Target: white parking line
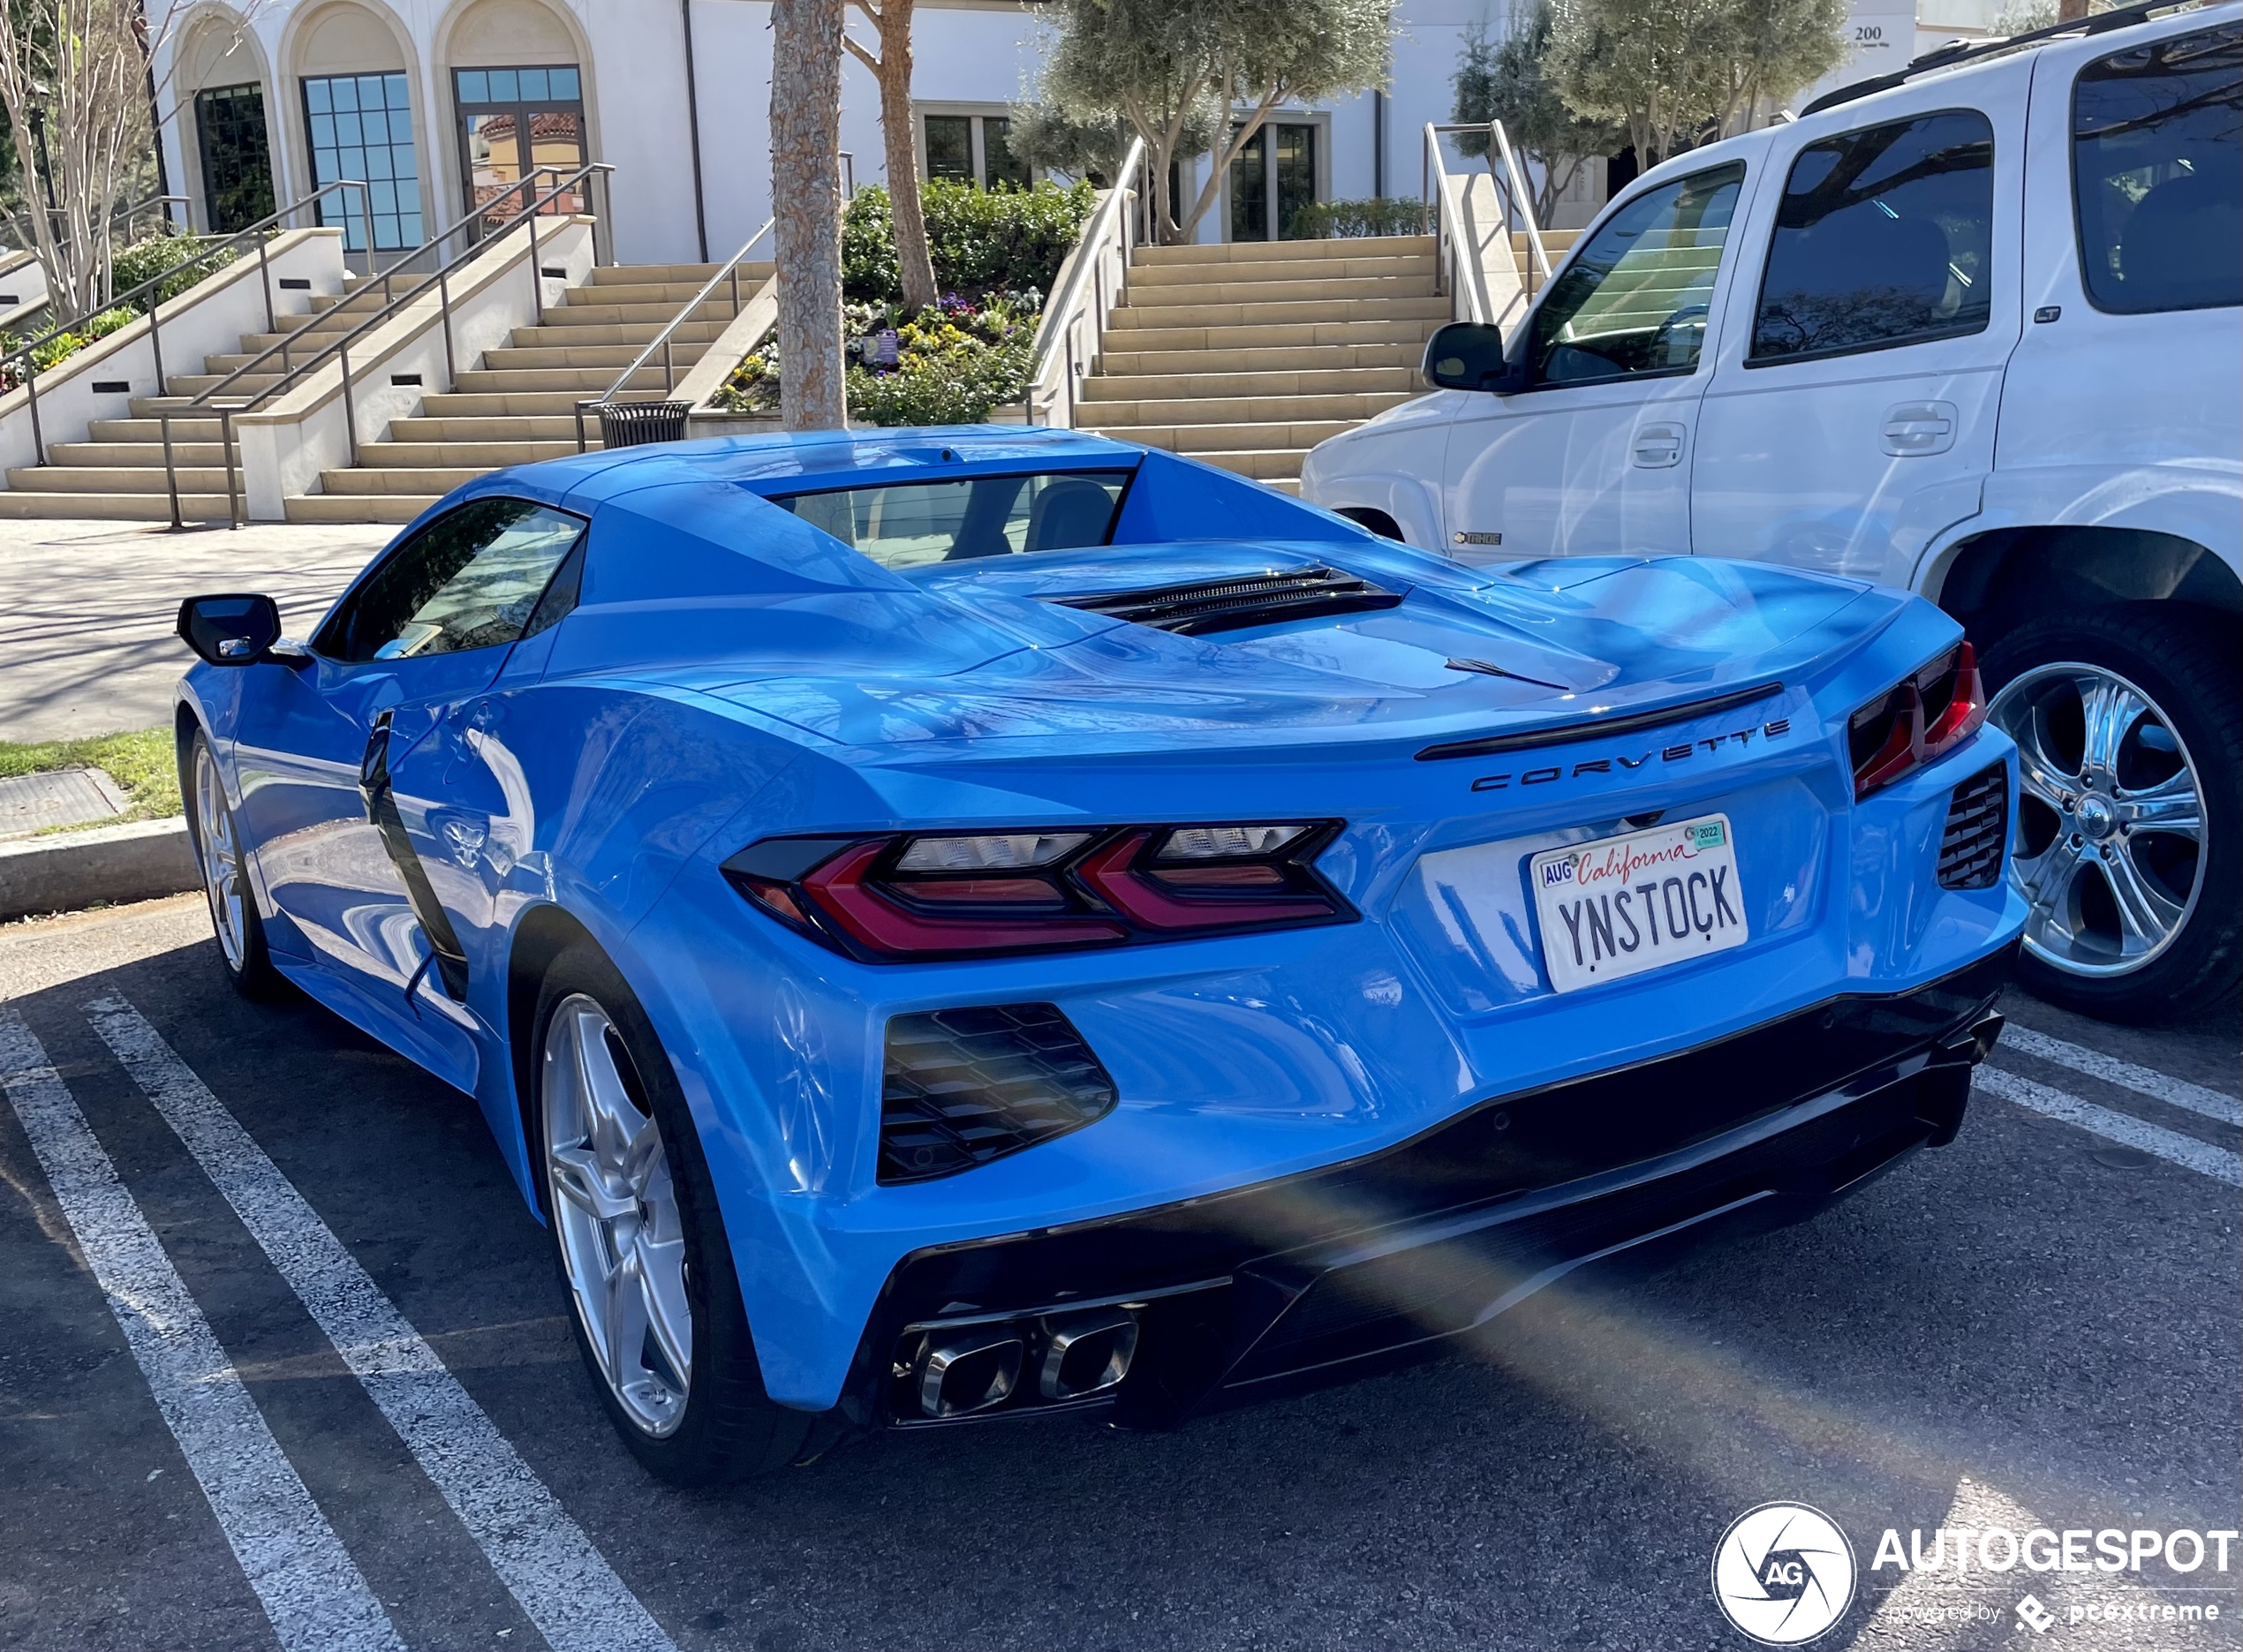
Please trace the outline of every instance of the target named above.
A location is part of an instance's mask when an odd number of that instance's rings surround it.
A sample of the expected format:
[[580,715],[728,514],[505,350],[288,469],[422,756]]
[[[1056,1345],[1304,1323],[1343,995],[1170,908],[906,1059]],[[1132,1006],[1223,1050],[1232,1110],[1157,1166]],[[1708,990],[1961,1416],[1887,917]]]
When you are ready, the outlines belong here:
[[84,1007],[97,1031],[230,1203],[396,1431],[554,1652],[676,1652],[672,1642],[581,1529],[405,1318],[229,1111],[127,1001],[111,997]]
[[1981,1066],[1975,1073],[1975,1085],[1989,1093],[2234,1186],[2243,1186],[2243,1155],[2163,1128],[1990,1066]]
[[1998,1049],[2013,1049],[2220,1122],[2243,1127],[2243,1102],[2221,1092],[2009,1022],[2002,1034]]
[[71,1095],[18,1011],[0,1008],[0,1078],[64,1217],[177,1444],[283,1648],[294,1652],[403,1652],[403,1644],[373,1592],[281,1448],[207,1321]]

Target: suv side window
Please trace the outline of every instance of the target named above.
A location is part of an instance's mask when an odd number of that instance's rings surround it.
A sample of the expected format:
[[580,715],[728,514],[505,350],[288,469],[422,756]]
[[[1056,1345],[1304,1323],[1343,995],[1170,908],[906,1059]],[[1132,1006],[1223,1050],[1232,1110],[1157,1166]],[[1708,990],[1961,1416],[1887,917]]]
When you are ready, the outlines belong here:
[[585,532],[584,520],[530,502],[498,496],[471,501],[432,522],[394,551],[322,628],[313,645],[320,653],[347,662],[427,656],[511,644],[562,615],[545,612],[540,601]]
[[1704,342],[1707,309],[1746,169],[1733,162],[1648,191],[1623,205],[1571,259],[1535,312],[1530,344],[1533,384],[1560,385],[1634,376],[1694,372]]
[[1982,332],[1990,321],[1994,138],[1988,118],[1975,111],[1948,111],[1862,130],[1809,145],[1800,153],[1786,180],[1764,272],[1748,366],[1891,347]]
[[2232,24],[2113,54],[2088,64],[2076,79],[2073,97],[2073,181],[2083,284],[2096,308],[2126,314],[2243,304],[2243,25]]

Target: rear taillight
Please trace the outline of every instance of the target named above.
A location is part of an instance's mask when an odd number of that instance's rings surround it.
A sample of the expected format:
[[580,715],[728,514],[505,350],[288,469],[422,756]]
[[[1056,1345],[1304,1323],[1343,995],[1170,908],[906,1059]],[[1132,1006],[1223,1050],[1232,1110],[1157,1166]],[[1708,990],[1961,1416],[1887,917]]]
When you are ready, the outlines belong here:
[[1355,910],[1313,870],[1313,858],[1341,830],[1341,821],[1117,826],[1080,830],[1019,829],[997,833],[768,839],[731,857],[722,870],[751,902],[788,926],[837,951],[872,962],[913,961],[1099,947],[1349,920]]
[[1972,644],[1966,640],[1855,711],[1849,721],[1848,736],[1856,799],[1861,800],[1958,746],[1977,731],[1985,719],[1985,698]]

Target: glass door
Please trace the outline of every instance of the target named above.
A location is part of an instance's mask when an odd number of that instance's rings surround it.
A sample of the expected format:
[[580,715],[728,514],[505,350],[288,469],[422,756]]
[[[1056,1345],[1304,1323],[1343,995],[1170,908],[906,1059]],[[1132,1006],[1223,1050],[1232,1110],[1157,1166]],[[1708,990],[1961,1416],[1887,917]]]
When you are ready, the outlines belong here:
[[[468,200],[472,210],[480,210],[480,228],[485,234],[519,215],[527,202],[584,165],[587,157],[578,69],[572,67],[455,70],[455,94]],[[547,213],[568,214],[586,210],[585,193],[578,190],[549,205]]]
[[195,96],[196,123],[203,179],[207,226],[212,233],[227,235],[270,215],[276,208],[261,87],[254,84],[200,90]]
[[1235,242],[1265,241],[1293,238],[1290,222],[1300,208],[1317,200],[1317,126],[1312,123],[1265,122],[1234,160],[1230,180],[1230,239]]

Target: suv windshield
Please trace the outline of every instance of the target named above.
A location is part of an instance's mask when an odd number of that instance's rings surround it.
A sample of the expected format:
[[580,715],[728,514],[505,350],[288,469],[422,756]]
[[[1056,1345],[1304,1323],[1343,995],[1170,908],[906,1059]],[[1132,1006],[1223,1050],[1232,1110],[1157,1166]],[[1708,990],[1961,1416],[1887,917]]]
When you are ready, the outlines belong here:
[[902,482],[774,496],[769,500],[887,567],[900,569],[994,555],[1101,546],[1109,541],[1121,498],[1131,473],[1126,471],[1070,471]]

